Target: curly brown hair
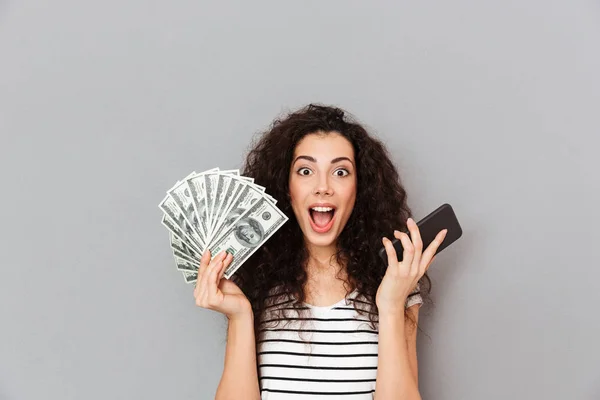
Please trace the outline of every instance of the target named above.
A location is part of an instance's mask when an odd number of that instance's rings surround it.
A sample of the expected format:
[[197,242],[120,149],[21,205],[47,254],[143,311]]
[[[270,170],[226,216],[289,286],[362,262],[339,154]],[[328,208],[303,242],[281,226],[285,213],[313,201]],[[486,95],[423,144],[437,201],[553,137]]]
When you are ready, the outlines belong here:
[[[266,132],[261,132],[252,143],[243,167],[243,175],[254,178],[254,182],[265,187],[267,192],[278,200],[277,207],[290,219],[248,259],[232,278],[250,301],[255,317],[255,337],[258,342],[260,318],[265,310],[268,299],[273,297],[273,290],[293,296],[297,300],[287,307],[301,308],[305,299],[304,286],[307,280],[305,268],[308,256],[303,240],[303,235],[291,206],[288,180],[295,147],[307,134],[337,132],[348,140],[354,148],[357,173],[357,190],[355,206],[347,223],[337,240],[336,261],[346,266],[348,293],[355,290],[366,299],[373,312],[367,313],[374,328],[378,321],[375,297],[387,267],[378,256],[382,237],[393,238],[393,229],[407,232],[406,219],[412,215],[407,203],[407,194],[388,152],[381,141],[369,135],[365,128],[340,108],[317,104],[310,104],[281,118],[276,118]],[[427,272],[420,280],[420,295],[428,302],[431,282]],[[407,312],[406,319],[416,323]]]

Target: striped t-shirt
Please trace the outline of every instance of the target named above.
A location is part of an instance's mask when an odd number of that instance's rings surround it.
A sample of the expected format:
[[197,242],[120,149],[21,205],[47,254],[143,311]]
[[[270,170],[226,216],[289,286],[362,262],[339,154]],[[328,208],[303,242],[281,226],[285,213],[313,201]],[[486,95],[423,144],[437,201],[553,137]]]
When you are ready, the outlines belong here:
[[[345,298],[333,305],[321,307],[304,304],[303,309],[309,311],[310,315],[299,314],[290,308],[291,299],[273,301],[271,306],[266,308],[259,332],[259,338],[257,352],[259,368],[259,381],[262,400],[319,399],[372,400],[375,389],[377,369],[378,343],[378,331],[371,328],[368,315],[358,314],[356,308],[366,309],[367,303],[354,292],[348,295],[348,302]],[[423,302],[417,287],[407,301],[406,307]],[[277,317],[271,313],[276,309],[286,310],[285,321],[281,321],[278,326],[272,327]],[[300,322],[304,323],[300,330]]]

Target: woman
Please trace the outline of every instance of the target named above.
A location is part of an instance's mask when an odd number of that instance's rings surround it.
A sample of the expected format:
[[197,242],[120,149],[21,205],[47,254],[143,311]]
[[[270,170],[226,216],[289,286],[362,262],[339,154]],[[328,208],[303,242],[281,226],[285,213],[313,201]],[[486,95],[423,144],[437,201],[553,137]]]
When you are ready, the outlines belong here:
[[[252,147],[244,164],[243,175],[251,177],[278,201],[277,205],[290,219],[228,280],[221,277],[233,256],[222,252],[213,258],[207,252],[202,256],[194,297],[198,306],[224,313],[229,320],[224,370],[216,395],[216,399],[419,399],[416,346],[416,328],[419,308],[425,294],[419,291],[422,286],[431,287],[426,272],[447,231],[442,231],[428,248],[424,250],[416,223],[411,219],[405,190],[384,146],[338,108],[311,104],[274,122]],[[392,232],[404,245],[403,261],[399,262],[390,240],[383,236]],[[384,265],[377,253],[384,244],[389,264]]]

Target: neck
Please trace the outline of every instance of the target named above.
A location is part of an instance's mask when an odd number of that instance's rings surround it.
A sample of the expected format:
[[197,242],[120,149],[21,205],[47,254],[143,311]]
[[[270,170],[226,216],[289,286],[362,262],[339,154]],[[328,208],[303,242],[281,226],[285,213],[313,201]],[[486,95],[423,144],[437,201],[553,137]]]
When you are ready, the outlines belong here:
[[324,274],[334,276],[342,267],[337,261],[335,257],[337,250],[336,244],[334,243],[328,246],[316,246],[306,242],[306,247],[309,255],[308,257],[306,269],[309,276],[321,275]]

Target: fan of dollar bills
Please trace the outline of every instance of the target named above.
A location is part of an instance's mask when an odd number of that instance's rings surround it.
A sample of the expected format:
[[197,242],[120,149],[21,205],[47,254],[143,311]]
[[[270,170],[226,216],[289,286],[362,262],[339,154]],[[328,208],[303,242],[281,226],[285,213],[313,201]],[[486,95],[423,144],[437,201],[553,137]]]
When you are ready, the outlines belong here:
[[229,279],[242,264],[270,237],[289,219],[275,206],[276,200],[265,192],[265,188],[253,183],[253,179],[239,175],[239,170],[221,170],[215,168],[199,173],[193,172],[168,190],[166,196],[158,206],[164,212],[161,223],[169,230],[170,242],[177,269],[181,271],[186,282],[191,283],[196,281],[200,258],[205,250],[209,248],[212,258],[224,249],[233,255],[233,260],[224,272],[224,277]]

